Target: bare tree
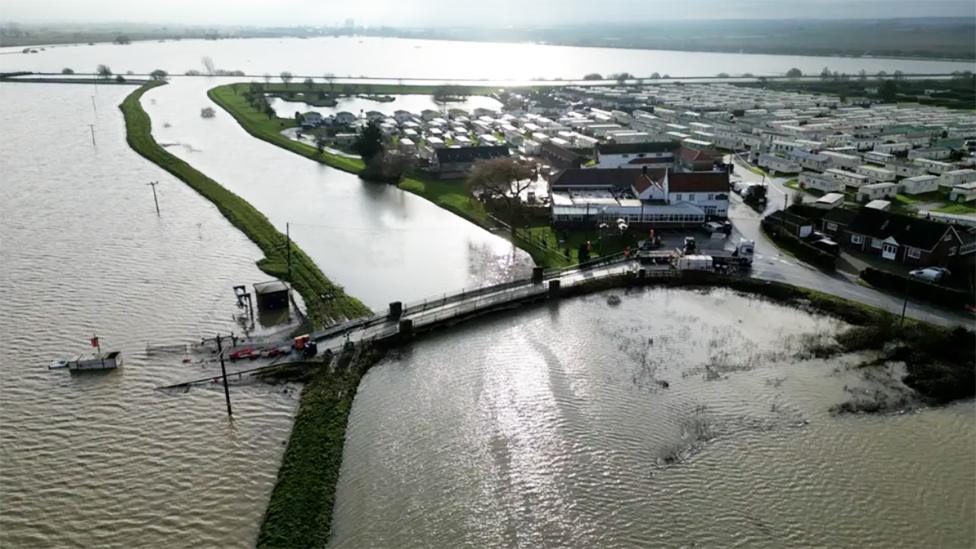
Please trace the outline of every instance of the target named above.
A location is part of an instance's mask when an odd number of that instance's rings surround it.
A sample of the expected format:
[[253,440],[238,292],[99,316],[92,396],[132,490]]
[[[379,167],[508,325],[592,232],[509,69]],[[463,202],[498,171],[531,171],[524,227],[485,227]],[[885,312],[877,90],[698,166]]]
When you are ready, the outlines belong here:
[[514,231],[514,217],[521,204],[520,195],[531,187],[535,173],[535,164],[529,161],[515,160],[508,157],[477,161],[468,176],[467,181],[468,187],[471,193],[484,199],[497,200],[503,203],[507,219]]
[[100,63],[97,67],[96,72],[100,78],[107,79],[113,74],[111,70],[108,66]]
[[286,88],[287,88],[290,82],[293,78],[293,76],[291,72],[287,71],[284,71],[280,73],[280,77]]
[[307,89],[311,90],[314,86],[314,82],[312,78],[309,77],[304,79],[303,83]]
[[335,82],[335,75],[331,73],[326,73],[323,75],[326,82],[328,83],[330,92],[334,92]]
[[264,79],[266,84],[270,84],[272,77],[273,76],[268,73],[266,73],[263,75],[263,79]]
[[215,66],[213,60],[209,56],[205,56],[200,59],[208,75],[213,76],[216,72]]

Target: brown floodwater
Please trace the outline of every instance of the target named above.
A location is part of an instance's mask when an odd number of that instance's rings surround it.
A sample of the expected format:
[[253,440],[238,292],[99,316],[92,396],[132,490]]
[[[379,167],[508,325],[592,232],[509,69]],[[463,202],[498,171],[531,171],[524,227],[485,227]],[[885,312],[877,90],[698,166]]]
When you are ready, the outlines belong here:
[[844,327],[838,321],[719,289],[707,292],[651,289],[630,293],[615,308],[600,294],[486,320],[417,342],[372,369],[362,381],[351,415],[336,502],[332,547],[407,547],[516,546],[591,547],[680,546],[973,547],[976,477],[976,420],[973,401],[893,415],[833,416],[831,406],[878,390],[896,394],[903,392],[898,365],[866,372],[856,367],[864,356],[841,356],[826,361],[798,359],[809,336],[826,337]]

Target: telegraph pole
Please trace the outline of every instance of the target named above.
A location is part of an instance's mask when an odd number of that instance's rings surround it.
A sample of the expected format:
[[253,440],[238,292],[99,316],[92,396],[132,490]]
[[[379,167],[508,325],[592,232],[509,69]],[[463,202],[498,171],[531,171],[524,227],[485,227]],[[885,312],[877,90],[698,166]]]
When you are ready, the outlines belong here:
[[91,136],[93,147],[95,147],[96,146],[94,130],[94,124],[88,124],[90,128]]
[[158,185],[158,181],[153,181],[146,184],[152,187],[153,194],[156,211],[159,217],[160,213],[156,191],[156,185]]
[[227,377],[224,358],[222,350],[222,337],[218,334],[216,338],[217,342],[219,359],[221,367],[223,383],[228,414],[228,416],[232,418],[232,410],[227,379]]
[[93,110],[93,115],[94,113],[97,117],[97,112],[96,105],[94,99],[94,94],[93,96],[92,94],[91,99]]

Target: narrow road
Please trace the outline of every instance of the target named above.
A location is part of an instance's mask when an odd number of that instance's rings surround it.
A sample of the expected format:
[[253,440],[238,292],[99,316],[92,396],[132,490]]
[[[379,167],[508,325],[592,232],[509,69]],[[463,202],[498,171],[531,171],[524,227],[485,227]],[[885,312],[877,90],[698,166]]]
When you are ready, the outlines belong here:
[[[856,276],[843,273],[826,273],[779,250],[762,232],[759,224],[762,217],[791,203],[793,195],[798,192],[785,186],[786,178],[766,178],[769,189],[766,209],[761,215],[744,203],[738,195],[731,193],[729,216],[735,230],[731,238],[737,241],[739,236],[756,241],[756,256],[753,263],[752,276],[762,279],[782,282],[808,288],[877,307],[899,315],[906,302],[903,298],[860,285]],[[964,314],[909,300],[906,311],[907,316],[939,325],[961,325],[972,329],[976,323],[973,318]],[[761,182],[765,178],[748,170],[739,158],[732,158],[736,167],[733,178],[748,182]]]

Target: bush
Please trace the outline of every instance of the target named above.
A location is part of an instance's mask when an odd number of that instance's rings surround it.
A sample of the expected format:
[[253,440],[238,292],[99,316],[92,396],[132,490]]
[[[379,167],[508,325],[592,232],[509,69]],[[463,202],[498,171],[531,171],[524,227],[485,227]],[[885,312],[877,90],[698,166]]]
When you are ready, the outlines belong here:
[[799,259],[826,271],[835,271],[836,257],[832,254],[819,249],[784,231],[778,226],[772,223],[765,217],[761,222],[762,229],[774,242],[795,255]]
[[908,293],[910,298],[923,300],[942,305],[957,308],[967,303],[973,302],[973,296],[965,291],[925,281],[920,279],[907,277],[869,267],[860,272],[861,278],[873,286],[900,294]]

